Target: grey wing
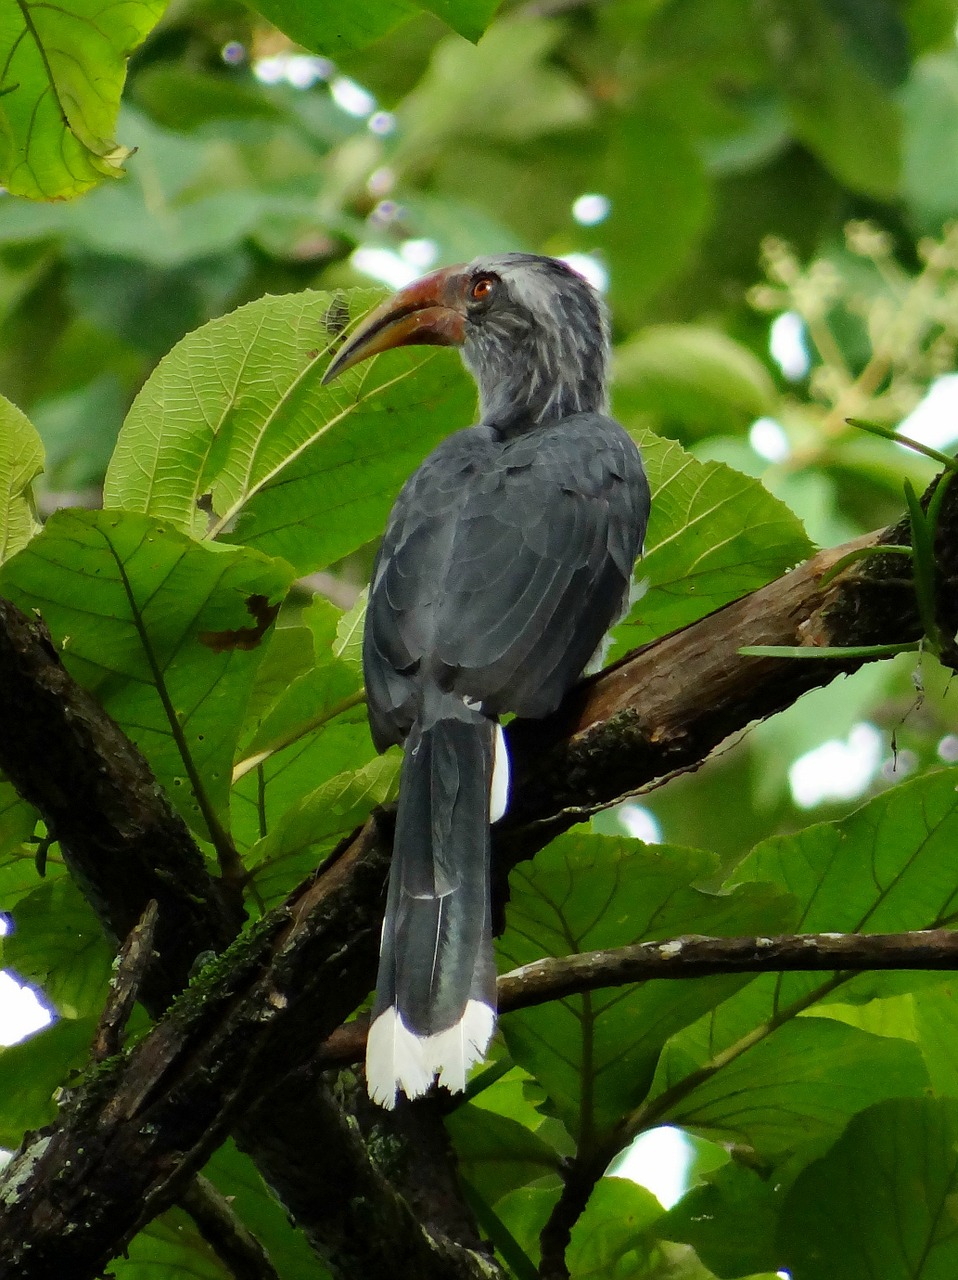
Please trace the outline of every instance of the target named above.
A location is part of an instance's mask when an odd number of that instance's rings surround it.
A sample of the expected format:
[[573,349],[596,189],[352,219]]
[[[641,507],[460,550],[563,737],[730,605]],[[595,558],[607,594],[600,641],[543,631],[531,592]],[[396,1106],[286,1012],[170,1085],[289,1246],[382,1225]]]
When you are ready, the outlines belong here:
[[643,540],[649,511],[648,487],[636,446],[617,424],[596,415],[582,415],[515,442],[505,455],[500,487],[473,491],[461,514],[435,641],[436,657],[450,670],[452,687],[497,713],[508,711],[535,718],[550,713],[580,674],[620,611]]
[[636,447],[619,425],[597,415],[582,415],[504,444],[435,452],[401,495],[379,557],[367,621],[366,650],[371,722],[378,744],[398,740],[409,727],[424,686],[432,683],[480,702],[489,713],[513,711],[526,716],[548,715],[578,676],[620,610],[643,539],[649,511],[648,487]]

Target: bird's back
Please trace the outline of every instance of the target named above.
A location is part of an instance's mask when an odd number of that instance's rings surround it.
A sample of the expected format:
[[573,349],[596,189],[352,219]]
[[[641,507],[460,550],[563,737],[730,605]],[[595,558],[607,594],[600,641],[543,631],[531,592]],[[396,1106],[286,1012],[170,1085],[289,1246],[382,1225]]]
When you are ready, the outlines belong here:
[[578,676],[620,610],[643,539],[648,510],[648,487],[637,448],[619,424],[601,414],[579,414],[504,440],[484,425],[455,433],[439,445],[406,484],[397,500],[379,553],[371,587],[364,653],[371,722],[378,746],[403,739],[430,689],[454,691],[494,715],[509,711],[526,716],[547,715]]

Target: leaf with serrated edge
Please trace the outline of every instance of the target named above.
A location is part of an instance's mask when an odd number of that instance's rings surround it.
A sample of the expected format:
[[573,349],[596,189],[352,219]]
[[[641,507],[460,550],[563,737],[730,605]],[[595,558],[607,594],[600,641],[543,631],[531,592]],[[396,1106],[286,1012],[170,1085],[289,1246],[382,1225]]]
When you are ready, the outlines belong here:
[[[281,600],[293,576],[289,566],[245,549],[201,545],[158,519],[122,512],[59,511],[50,518],[40,535],[0,570],[0,591],[26,610],[39,608],[71,674],[98,696],[107,711],[140,747],[181,812],[201,835],[208,835],[202,804],[192,785],[191,770],[198,775],[204,795],[222,823],[226,820],[232,766],[245,704],[268,634],[258,640],[249,606],[259,598],[273,604]],[[250,647],[219,648],[210,639],[247,628]]]
[[9,1],[0,7],[0,55],[4,92],[0,98],[0,180],[12,194],[50,200],[78,195],[108,177],[119,177],[130,150],[118,145],[113,136],[129,56],[161,17],[166,0],[60,0],[56,5],[33,0]]
[[673,441],[644,433],[637,434],[653,495],[645,555],[636,567],[636,578],[650,585],[617,632],[612,658],[689,623],[771,581],[808,556],[813,549],[797,517],[759,482],[718,462],[700,462]]
[[[106,479],[104,504],[155,514],[198,536],[243,543],[288,560],[303,574],[328,565],[380,535],[389,509],[403,482],[441,437],[474,421],[475,392],[453,353],[396,352],[348,371],[327,388],[320,384],[343,326],[360,317],[383,295],[377,290],[356,290],[334,294],[310,292],[261,299],[186,336],[158,366],[138,396],[122,428]],[[196,505],[207,495],[213,518]]]

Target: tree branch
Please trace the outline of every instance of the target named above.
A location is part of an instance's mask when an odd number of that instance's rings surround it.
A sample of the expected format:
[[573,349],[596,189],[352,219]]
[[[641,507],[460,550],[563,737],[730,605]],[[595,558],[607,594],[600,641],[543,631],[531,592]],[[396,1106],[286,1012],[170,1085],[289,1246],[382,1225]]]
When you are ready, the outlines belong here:
[[[114,1070],[79,1093],[56,1126],[31,1142],[8,1166],[0,1213],[0,1269],[9,1264],[23,1280],[46,1274],[94,1275],[140,1225],[169,1204],[243,1111],[307,1059],[371,986],[387,857],[372,821],[272,915],[253,928]],[[900,556],[877,556],[850,566],[826,586],[822,574],[855,547],[908,540],[905,526],[820,555],[765,589],[647,647],[572,694],[558,714],[546,723],[513,725],[511,735],[517,764],[513,811],[495,835],[501,869],[534,852],[585,811],[699,763],[724,736],[793,702],[802,693],[862,664],[860,659],[842,661],[741,658],[738,648],[752,644],[850,645],[912,640],[921,634],[911,583],[900,578]],[[95,747],[73,795],[72,773],[50,757],[58,727],[47,695],[40,728],[22,735],[29,698],[19,686],[36,681],[35,673],[7,667],[5,633],[0,644],[0,763],[42,812],[61,813],[76,872],[84,870],[76,851],[90,835],[114,865],[129,816],[121,781],[100,794],[101,737],[87,726],[86,745]],[[954,633],[958,606],[958,501],[949,489],[938,530],[939,612],[944,630]],[[487,1275],[492,1263],[471,1251],[447,1254],[423,1233],[423,1241],[408,1240],[422,1277]],[[157,875],[148,857],[128,880],[140,912]],[[86,812],[89,832],[70,817],[73,803]],[[133,751],[114,727],[114,750]],[[131,780],[143,792],[143,766],[136,767]],[[110,897],[101,874],[93,897]],[[64,673],[60,697],[75,696]],[[292,1177],[294,1188],[305,1198],[303,1179]],[[165,850],[154,846],[154,857],[164,866]],[[87,721],[103,713],[83,705]],[[0,611],[0,633],[10,615]]]
[[239,1220],[226,1199],[210,1181],[201,1175],[195,1175],[180,1199],[180,1204],[193,1219],[201,1235],[229,1269],[235,1280],[281,1280],[262,1245]]
[[[539,960],[500,976],[497,983],[499,1012],[506,1013],[593,990],[661,979],[691,979],[733,973],[802,972],[836,971],[851,972],[897,970],[958,971],[958,931],[936,929],[888,934],[849,934],[833,933],[731,938],[694,935]],[[320,1047],[316,1060],[324,1066],[345,1066],[363,1061],[369,1019],[361,1016],[340,1027]]]

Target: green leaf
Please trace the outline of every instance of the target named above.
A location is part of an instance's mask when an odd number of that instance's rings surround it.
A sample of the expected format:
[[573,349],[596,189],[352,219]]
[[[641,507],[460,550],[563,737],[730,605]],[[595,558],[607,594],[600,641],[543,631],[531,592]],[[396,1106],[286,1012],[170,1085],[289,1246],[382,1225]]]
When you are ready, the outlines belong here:
[[21,1043],[0,1049],[0,1147],[16,1150],[25,1132],[41,1128],[55,1119],[57,1109],[53,1094],[88,1062],[90,1046],[96,1029],[96,1018],[81,1019],[62,1019]]
[[[159,515],[186,532],[242,542],[273,555],[281,555],[303,573],[324,567],[378,536],[401,484],[440,437],[472,420],[475,393],[450,356],[402,352],[349,371],[328,388],[320,387],[333,344],[344,326],[382,296],[379,291],[359,290],[348,293],[303,293],[256,301],[186,337],[159,365],[138,396],[123,427],[106,479],[105,504]],[[196,504],[207,495],[212,509],[212,523]]]
[[662,1207],[652,1193],[629,1180],[608,1175],[600,1180],[592,1194],[585,1211],[573,1227],[566,1258],[571,1280],[607,1280],[611,1277],[621,1280],[648,1275],[649,1251],[642,1238],[662,1215]]
[[958,1006],[955,984],[950,980],[915,992],[908,997],[913,1011],[915,1034],[928,1070],[933,1090],[940,1096],[958,1097]]
[[173,1208],[152,1221],[130,1241],[124,1257],[110,1261],[109,1270],[120,1280],[156,1280],[160,1276],[184,1276],[194,1280],[229,1280],[236,1274],[222,1262],[213,1248],[203,1238],[191,1217],[183,1209]]
[[[517,967],[548,954],[557,956],[696,932],[727,936],[782,928],[790,914],[789,900],[756,884],[748,894],[715,895],[692,886],[715,872],[718,860],[704,852],[590,835],[564,836],[512,874],[506,931],[499,944],[500,966]],[[502,1027],[513,1059],[533,1074],[549,1095],[570,1131],[583,1142],[609,1129],[646,1095],[663,1042],[742,985],[743,978],[728,975],[693,981],[662,981],[589,993],[506,1015]]]
[[600,251],[609,264],[609,295],[615,314],[633,325],[644,320],[650,302],[688,263],[708,223],[712,197],[699,150],[688,133],[663,116],[645,110],[609,123],[607,149],[592,180],[596,189],[611,200],[611,215],[597,226],[572,231],[572,245],[581,252]]
[[465,140],[480,138],[516,144],[585,123],[592,113],[591,103],[572,78],[548,60],[561,34],[561,28],[542,20],[503,21],[494,25],[476,48],[448,38],[436,48],[429,68],[414,91],[404,101],[401,113],[402,130],[397,147],[397,163],[408,165],[432,158],[448,145],[459,146]]
[[717,462],[698,462],[676,443],[647,433],[638,436],[653,495],[645,558],[637,566],[636,577],[651,584],[618,631],[613,657],[687,624],[774,579],[809,555],[812,549],[798,519],[758,481]]
[[25,609],[39,608],[71,673],[98,696],[105,708],[140,747],[183,814],[204,837],[212,823],[226,821],[232,765],[246,700],[261,656],[273,605],[281,599],[292,577],[288,566],[253,552],[197,543],[158,519],[121,512],[58,511],[39,536],[2,568],[0,590]]
[[24,414],[8,400],[0,396],[0,563],[22,548],[39,529],[32,493],[32,483],[43,469],[44,451],[39,435]]
[[[26,862],[31,869],[34,862],[34,852],[26,843],[33,836],[39,816],[34,808],[22,799],[9,781],[0,775],[0,909],[8,910],[14,900],[6,875],[8,864]],[[27,875],[33,888],[39,879],[34,868],[31,875]]]
[[936,230],[945,219],[951,217],[958,202],[958,159],[948,141],[953,138],[958,127],[958,55],[952,50],[927,56],[916,63],[909,82],[902,91],[904,124],[903,193],[920,226]]
[[294,1280],[301,1276],[310,1280],[322,1280],[325,1275],[301,1231],[296,1229],[276,1198],[269,1192],[252,1161],[229,1140],[216,1151],[203,1172],[230,1201],[231,1206],[244,1224],[265,1247],[274,1265],[284,1279]]
[[655,1225],[659,1237],[692,1245],[701,1259],[717,1276],[731,1280],[757,1272],[779,1270],[782,1260],[775,1243],[780,1211],[784,1200],[783,1188],[777,1178],[766,1178],[736,1162],[730,1162],[714,1172],[705,1184],[694,1188]]
[[809,1167],[795,1184],[786,1204],[779,1238],[787,1267],[803,1280],[876,1280],[950,1280],[958,1271],[958,1102],[951,1099],[907,1099],[885,1101],[854,1118],[841,1138],[824,1158]]
[[917,1046],[904,1040],[870,1034],[830,1019],[810,1017],[791,1020],[716,1072],[658,1118],[720,1140],[743,1145],[774,1164],[782,1162],[803,1147],[836,1136],[851,1116],[884,1098],[922,1095],[929,1081]]
[[324,0],[321,5],[308,0],[257,0],[258,11],[294,41],[315,52],[339,59],[374,42],[416,13],[420,7],[411,0],[364,0],[360,5],[353,0]]
[[101,181],[104,176],[119,177],[130,150],[116,143],[113,135],[129,54],[139,45],[158,20],[165,6],[164,0],[130,0],[120,5],[111,0],[65,0],[53,6],[36,0],[16,0],[0,10],[0,64],[3,68],[0,102],[0,180],[12,194],[50,200],[78,195]]
[[3,962],[19,975],[42,989],[44,995],[63,1018],[76,1019],[99,1014],[105,1000],[114,954],[91,907],[68,876],[62,875],[41,884],[23,898],[12,908],[13,932],[2,939]]
[[897,194],[899,179],[900,112],[884,86],[864,67],[862,58],[852,53],[847,35],[827,10],[833,8],[835,0],[826,6],[823,0],[806,0],[798,6],[776,0],[768,7],[769,48],[798,138],[817,154],[845,186],[869,195],[888,200]]
[[361,713],[340,716],[325,724],[319,732],[311,734],[265,760],[263,764],[242,776],[234,785],[232,797],[233,833],[239,847],[247,848],[272,833],[288,812],[302,804],[306,796],[341,775],[353,773],[374,761],[376,754],[368,728]]
[[537,1133],[518,1121],[475,1105],[457,1107],[446,1119],[446,1125],[455,1145],[458,1164],[462,1175],[489,1205],[493,1205],[505,1195],[519,1187],[551,1175],[558,1179],[562,1164],[560,1154]]
[[368,595],[368,589],[364,588],[351,609],[343,614],[337,626],[336,639],[333,648],[334,653],[346,664],[358,671],[362,672],[362,654],[363,636]]
[[614,406],[618,415],[628,420],[639,414],[653,414],[658,421],[681,429],[684,434],[697,436],[714,432],[741,432],[757,418],[772,412],[778,398],[769,372],[749,350],[720,331],[696,325],[656,325],[645,328],[615,351],[615,381]]
[[288,681],[286,688],[262,718],[245,751],[249,757],[274,752],[301,739],[308,733],[321,731],[330,721],[345,716],[352,722],[365,723],[366,715],[361,677],[355,668],[327,653],[317,655],[314,663],[308,671]]
[[268,907],[281,898],[344,837],[365,819],[374,805],[383,803],[393,794],[400,763],[398,751],[391,751],[354,772],[344,772],[321,785],[288,808],[268,835],[250,849],[247,862],[253,873],[257,890]]
[[[900,784],[839,822],[814,825],[791,836],[776,836],[759,844],[734,872],[732,880],[775,884],[792,894],[799,906],[798,932],[891,932],[934,927],[953,920],[958,909],[958,880],[953,853],[958,837],[958,770],[940,770]],[[754,1053],[752,1044],[770,1031],[774,1040],[797,1013],[813,1010],[820,1001],[861,1002],[928,984],[921,975],[860,974],[842,979],[813,973],[764,974],[673,1039],[666,1048],[656,1080],[655,1095],[678,1089],[698,1068],[724,1075],[723,1056]],[[788,1034],[809,1036],[808,1030]],[[819,1027],[816,1035],[830,1035]]]
[[437,16],[461,35],[472,41],[478,40],[501,4],[501,0],[420,0],[421,7]]

